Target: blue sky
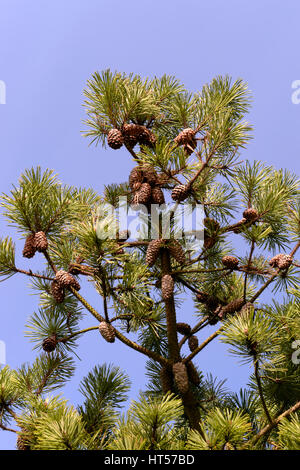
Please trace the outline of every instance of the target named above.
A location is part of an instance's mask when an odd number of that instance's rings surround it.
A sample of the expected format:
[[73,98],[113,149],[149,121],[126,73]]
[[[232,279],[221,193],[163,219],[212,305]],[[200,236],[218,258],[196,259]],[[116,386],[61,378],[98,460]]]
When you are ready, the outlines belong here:
[[[133,165],[125,151],[112,151],[88,146],[88,141],[81,136],[84,116],[82,92],[87,80],[95,70],[111,69],[146,76],[175,75],[192,91],[196,91],[217,75],[230,74],[234,79],[241,77],[248,83],[253,95],[253,105],[248,119],[254,127],[254,138],[242,154],[242,158],[261,160],[280,168],[285,166],[299,175],[300,119],[300,105],[292,103],[292,83],[300,78],[299,61],[299,25],[300,3],[296,0],[254,0],[250,2],[235,0],[186,1],[170,0],[159,1],[117,0],[43,0],[0,0],[0,79],[6,86],[6,104],[0,104],[0,153],[1,157],[0,192],[8,192],[25,168],[40,165],[44,168],[53,168],[64,183],[94,188],[101,192],[104,184],[124,181]],[[7,362],[12,368],[35,357],[30,344],[23,334],[25,322],[38,305],[38,297],[29,295],[27,278],[14,277],[7,282],[0,284],[1,307],[0,339],[6,343]],[[133,380],[133,397],[145,382],[144,360],[122,345],[103,344],[96,333],[89,333],[80,341],[78,368],[75,378],[64,390],[64,394],[75,404],[81,399],[75,390],[81,378],[97,363],[112,362],[126,370]],[[229,376],[228,386],[235,389],[247,379],[246,369],[237,369],[236,360],[229,357],[223,347],[210,345],[198,361],[200,367],[222,378]],[[0,430],[0,449],[14,448],[15,436]],[[8,228],[1,214],[0,221],[1,236],[16,233]],[[18,243],[19,251],[18,258],[19,266],[25,267],[29,265],[20,255],[22,244]],[[180,319],[191,318],[191,312],[180,312]],[[96,304],[100,301],[88,290],[89,299]],[[93,325],[93,319],[88,319],[84,324]]]

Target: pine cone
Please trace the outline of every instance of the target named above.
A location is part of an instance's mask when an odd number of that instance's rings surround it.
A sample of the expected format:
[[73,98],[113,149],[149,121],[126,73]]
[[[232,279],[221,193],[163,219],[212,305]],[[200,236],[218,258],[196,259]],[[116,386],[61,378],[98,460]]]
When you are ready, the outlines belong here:
[[198,292],[196,295],[197,301],[198,301],[206,305],[207,305],[207,307],[211,309],[215,309],[220,303],[220,301],[217,297],[207,294],[209,293],[203,292]]
[[162,296],[164,300],[167,300],[171,298],[173,294],[174,290],[174,281],[171,275],[167,274],[166,274],[162,276],[161,286],[162,292]]
[[131,189],[135,189],[136,187],[134,186],[138,183],[140,183],[140,185],[143,181],[143,173],[140,167],[137,166],[132,169],[129,176],[129,185]]
[[169,181],[171,177],[171,176],[168,175],[164,173],[162,173],[157,176],[157,185],[161,185],[159,186],[163,187],[167,186]]
[[244,304],[244,300],[242,299],[238,299],[234,300],[225,306],[221,308],[219,315],[218,313],[219,318],[223,319],[224,318],[229,314],[232,314],[238,311],[242,308]]
[[252,208],[248,208],[243,212],[243,216],[247,221],[251,221],[255,220],[258,216],[258,213],[256,209]]
[[231,269],[235,269],[238,267],[239,261],[236,257],[228,255],[222,258],[222,262],[224,266]]
[[62,286],[65,287],[72,287],[77,290],[80,290],[80,285],[76,279],[69,273],[67,271],[61,270],[56,272],[55,280]]
[[197,146],[197,141],[194,137],[189,143],[184,145],[183,148],[185,153],[190,156],[194,151]]
[[273,267],[274,268],[284,269],[288,269],[292,263],[293,259],[292,256],[285,254],[279,254],[275,256],[269,261],[269,265]]
[[156,138],[152,131],[144,126],[139,126],[141,127],[138,139],[139,144],[144,145],[148,145],[146,146],[152,147],[154,146],[156,142]]
[[191,330],[191,328],[189,324],[185,323],[182,323],[180,322],[176,324],[177,330],[177,332],[183,335],[187,335],[190,334]]
[[20,435],[19,434],[17,438],[17,442],[16,444],[17,450],[23,451],[27,451],[30,450],[30,446],[24,438],[24,437]]
[[180,264],[184,264],[186,261],[186,259],[184,251],[179,241],[175,239],[174,239],[169,242],[168,247],[170,253],[173,258]]
[[140,188],[135,194],[133,204],[136,205],[140,204],[142,205],[146,205],[149,201],[151,197],[151,191],[152,193],[151,186],[147,183],[143,183]]
[[201,381],[200,376],[197,370],[192,361],[188,361],[186,364],[187,372],[190,382],[197,386],[198,385],[199,385]]
[[159,254],[160,249],[162,245],[162,240],[160,239],[156,239],[158,240],[152,240],[148,245],[146,255],[146,262],[148,265],[150,267],[154,265],[156,261]]
[[51,292],[54,299],[58,304],[62,303],[64,301],[65,295],[63,286],[58,282],[55,280],[53,280],[51,284]]
[[182,184],[178,184],[180,185],[175,186],[173,190],[172,191],[171,196],[174,201],[182,202],[183,201],[188,197],[189,193],[189,189],[186,185]]
[[45,352],[49,353],[54,351],[56,348],[57,342],[58,344],[57,338],[55,334],[52,335],[44,339],[42,343],[42,348]]
[[158,204],[160,205],[165,203],[165,200],[163,192],[160,187],[161,186],[155,186],[152,188],[151,197],[151,202],[154,204]]
[[292,256],[284,254],[281,254],[279,259],[278,262],[278,268],[281,269],[285,269],[289,268],[293,261],[293,260]]
[[195,140],[195,131],[191,128],[185,128],[184,130],[180,132],[174,140],[174,141],[178,146],[186,144],[188,144],[191,142],[193,143]]
[[163,366],[160,370],[160,380],[162,388],[163,393],[165,394],[172,390],[173,386],[173,379],[172,370],[167,366]]
[[199,344],[198,339],[195,335],[193,335],[189,337],[188,342],[189,348],[192,353],[196,348],[197,348]]
[[204,230],[204,241],[203,246],[205,250],[207,250],[211,248],[216,244],[217,240],[215,237],[207,236]]
[[113,326],[109,323],[104,321],[99,323],[99,332],[100,332],[102,336],[107,342],[112,343],[115,341],[115,330]]
[[[213,325],[217,324],[220,319],[220,317],[218,315],[219,311],[218,313],[215,312],[214,314],[210,314],[209,316],[208,323],[213,326]],[[221,310],[221,306],[219,309]]]
[[119,129],[118,129],[115,128],[110,130],[107,136],[107,142],[110,148],[111,147],[113,149],[117,149],[121,148],[124,143],[123,135]]
[[46,235],[43,231],[38,231],[40,232],[35,233],[34,240],[35,247],[38,252],[42,252],[46,251],[48,247],[48,243]]
[[183,395],[188,391],[189,387],[187,370],[185,365],[181,362],[176,362],[178,363],[173,364],[173,371],[175,382],[179,392]]
[[155,186],[157,183],[157,174],[155,170],[149,165],[144,165],[142,168],[144,180],[146,182],[152,186]]
[[137,144],[140,131],[140,126],[136,124],[124,124],[122,129],[122,133],[124,140],[125,145],[130,146],[128,147],[132,148]]
[[30,258],[31,258],[35,255],[36,251],[35,240],[35,235],[33,234],[29,234],[26,238],[23,250],[23,257]]

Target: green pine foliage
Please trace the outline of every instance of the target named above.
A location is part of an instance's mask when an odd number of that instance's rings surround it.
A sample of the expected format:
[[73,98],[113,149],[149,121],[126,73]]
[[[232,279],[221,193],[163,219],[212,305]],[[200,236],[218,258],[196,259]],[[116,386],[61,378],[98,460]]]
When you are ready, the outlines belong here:
[[[7,366],[0,368],[0,430],[16,433],[18,450],[211,450],[300,449],[300,368],[297,351],[300,329],[299,263],[297,253],[300,246],[300,187],[298,177],[291,172],[256,161],[243,161],[243,151],[252,136],[252,129],[245,119],[252,99],[246,84],[240,79],[218,76],[196,93],[189,92],[175,77],[166,76],[150,79],[106,70],[91,77],[84,92],[87,117],[85,135],[95,144],[126,149],[139,175],[134,182],[124,175],[124,182],[107,184],[102,195],[92,190],[63,185],[53,171],[34,168],[26,170],[9,194],[2,194],[1,204],[4,216],[26,242],[25,258],[35,258],[34,268],[24,269],[17,244],[9,236],[0,239],[0,277],[3,281],[14,275],[29,277],[32,290],[40,299],[26,325],[26,333],[38,355],[35,360],[14,370]],[[120,341],[146,359],[146,384],[137,399],[129,401],[131,382],[126,372],[111,364],[99,364],[83,378],[79,386],[82,401],[71,406],[61,394],[64,385],[73,379],[77,346],[85,333],[98,335],[99,341],[107,341],[117,348]],[[238,375],[239,363],[247,364],[250,372],[247,386],[238,392],[229,391],[225,382],[201,370],[201,351],[217,341],[223,342],[234,359],[233,374]],[[174,243],[180,227],[173,210],[186,201],[194,208],[201,203],[204,211],[204,244],[193,250],[186,235]],[[142,182],[147,201],[139,238],[119,234],[117,209],[120,196],[130,205],[140,194]],[[177,200],[168,215],[164,208],[156,208],[158,249],[154,248],[147,230],[151,225],[152,187],[161,190],[167,203],[175,197],[183,184],[185,200]],[[91,305],[85,291],[87,279],[101,300],[96,307]],[[187,298],[195,310],[184,318],[189,325],[177,325]],[[170,240],[162,232],[160,220],[170,217]],[[83,316],[90,320],[90,326],[82,328]]]

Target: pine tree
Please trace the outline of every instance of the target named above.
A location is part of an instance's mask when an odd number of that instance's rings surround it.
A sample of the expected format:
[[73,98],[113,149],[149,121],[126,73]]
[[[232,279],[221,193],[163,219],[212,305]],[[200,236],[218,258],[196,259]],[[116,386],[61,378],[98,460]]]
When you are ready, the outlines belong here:
[[[300,371],[294,346],[300,337],[299,263],[296,258],[300,243],[300,205],[299,180],[290,172],[257,162],[240,162],[240,155],[251,137],[251,127],[244,119],[251,102],[246,84],[240,79],[233,82],[229,77],[216,77],[198,93],[190,93],[173,77],[147,79],[106,70],[91,77],[85,91],[87,136],[95,143],[117,151],[124,146],[136,165],[125,183],[105,186],[104,194],[62,185],[52,170],[27,169],[9,195],[3,195],[1,204],[6,218],[24,237],[23,257],[44,262],[39,270],[27,270],[16,265],[14,241],[9,237],[0,239],[0,276],[5,279],[19,274],[30,279],[33,287],[40,295],[40,306],[27,323],[27,333],[40,353],[32,365],[26,364],[15,370],[5,367],[0,370],[0,429],[17,433],[16,445],[19,450],[51,449],[172,450],[300,449]],[[120,342],[147,358],[148,386],[122,415],[122,405],[126,400],[131,380],[118,367],[105,364],[98,366],[83,379],[79,388],[85,400],[77,409],[52,393],[71,379],[74,372],[73,356],[81,336],[92,331],[115,348]],[[166,237],[159,224],[156,238],[131,239],[129,234],[115,236],[116,214],[98,213],[103,202],[116,206],[120,195],[136,205],[142,202],[146,205],[145,221],[151,224],[151,202],[170,200],[174,207],[188,202],[193,209],[200,203],[205,211],[203,247],[195,254],[185,237],[177,239],[177,222],[172,211],[170,237]],[[237,394],[229,391],[211,375],[204,377],[196,361],[204,348],[217,339],[230,346],[230,352],[252,368],[248,386]],[[178,322],[179,299],[184,294],[192,297],[195,307],[195,321]],[[100,313],[89,302],[79,284],[84,276],[91,280],[103,304]],[[80,325],[82,315],[87,312],[96,324],[84,330]],[[200,342],[199,337],[209,325],[215,331]]]

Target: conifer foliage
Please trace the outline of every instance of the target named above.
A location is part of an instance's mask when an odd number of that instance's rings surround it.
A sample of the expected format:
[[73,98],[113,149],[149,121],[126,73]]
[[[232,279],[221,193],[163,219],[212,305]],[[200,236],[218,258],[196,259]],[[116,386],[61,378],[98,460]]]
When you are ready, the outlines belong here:
[[[106,70],[91,77],[84,92],[87,117],[85,135],[111,152],[122,151],[133,161],[133,169],[122,184],[107,185],[102,196],[91,190],[63,185],[52,170],[28,169],[21,175],[18,185],[2,197],[3,214],[22,236],[24,257],[16,257],[17,248],[11,237],[0,239],[0,277],[4,280],[17,275],[28,279],[40,298],[39,307],[28,320],[26,334],[39,352],[36,360],[15,370],[7,366],[0,368],[0,429],[16,433],[16,445],[19,450],[80,449],[140,450],[175,449],[209,450],[300,449],[300,364],[295,345],[300,337],[299,263],[297,253],[300,246],[300,187],[298,178],[287,170],[277,169],[258,161],[242,161],[242,153],[251,136],[251,126],[244,120],[250,106],[250,96],[244,81],[218,76],[196,93],[190,93],[173,77],[147,79]],[[173,207],[187,203],[192,207],[201,204],[204,209],[204,242],[198,251],[192,250],[185,237],[177,239],[176,217],[170,217],[170,237],[166,237],[159,227],[155,238],[132,239],[130,234],[113,236],[117,216],[98,210],[104,202],[117,207],[119,195],[127,198],[129,204],[146,206],[145,221],[151,223],[151,205],[170,201]],[[84,402],[76,408],[54,392],[72,378],[75,367],[74,357],[80,337],[93,334],[109,348],[130,348],[147,359],[146,372],[149,382],[137,400],[131,402],[126,414],[122,413],[122,405],[128,398],[130,378],[117,367],[106,363],[95,367],[79,384]],[[238,394],[229,391],[211,375],[202,374],[201,350],[209,347],[213,358],[213,344],[221,340],[236,358],[250,366],[249,385]],[[100,307],[91,304],[85,291],[85,279],[91,281],[101,301]],[[193,300],[194,312],[179,306],[185,297]],[[82,315],[89,315],[91,327],[81,328]],[[238,375],[238,363],[234,362],[233,374]],[[99,158],[105,158],[105,150],[99,151]]]

